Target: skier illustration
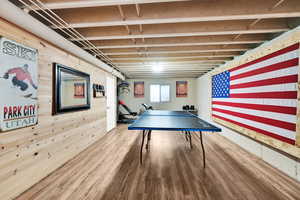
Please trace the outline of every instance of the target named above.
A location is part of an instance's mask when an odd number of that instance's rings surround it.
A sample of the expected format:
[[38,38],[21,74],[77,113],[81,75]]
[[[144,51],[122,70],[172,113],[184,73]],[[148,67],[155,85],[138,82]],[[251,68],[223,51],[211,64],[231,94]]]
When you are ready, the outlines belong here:
[[32,87],[36,90],[37,90],[37,86],[35,85],[33,81],[30,73],[28,70],[29,66],[26,64],[25,63],[23,67],[18,67],[10,69],[5,73],[3,77],[4,79],[8,79],[10,75],[14,74],[13,75],[12,82],[13,85],[19,87],[21,91],[25,91],[27,90],[29,86],[28,85],[25,81],[26,80],[28,80]]

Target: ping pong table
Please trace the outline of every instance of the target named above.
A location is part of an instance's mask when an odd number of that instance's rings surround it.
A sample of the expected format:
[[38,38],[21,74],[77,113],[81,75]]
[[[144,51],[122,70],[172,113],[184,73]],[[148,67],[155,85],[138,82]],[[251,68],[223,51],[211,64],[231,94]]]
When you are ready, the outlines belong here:
[[203,166],[205,169],[205,151],[203,143],[202,133],[203,131],[212,132],[220,132],[221,129],[201,119],[197,116],[190,113],[186,111],[178,111],[156,110],[147,110],[132,124],[128,128],[128,130],[142,130],[142,140],[140,152],[140,162],[142,165],[143,156],[143,152],[142,154],[144,143],[145,138],[147,135],[147,140],[146,149],[148,150],[149,146],[149,142],[151,139],[151,133],[153,130],[170,131],[179,131],[185,134],[185,138],[190,144],[190,148],[193,149],[192,143],[192,139],[191,132],[199,132],[201,145],[202,149],[203,159]]

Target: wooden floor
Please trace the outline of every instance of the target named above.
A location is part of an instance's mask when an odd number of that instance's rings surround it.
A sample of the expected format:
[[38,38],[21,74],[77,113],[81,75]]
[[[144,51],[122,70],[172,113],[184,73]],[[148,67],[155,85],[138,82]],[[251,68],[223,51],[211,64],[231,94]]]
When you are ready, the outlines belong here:
[[150,151],[144,151],[144,166],[139,165],[139,149],[141,140],[140,133],[126,130],[127,126],[120,126],[92,146],[17,198],[19,200],[65,200],[89,199],[102,200],[120,199],[137,200],[149,199],[154,200],[198,200],[202,199],[209,200],[241,200],[245,199],[254,200],[300,199],[300,184],[244,150],[217,134],[204,134],[204,140],[207,156],[207,165],[205,171],[202,167],[202,157],[199,137],[193,136],[194,147],[191,151],[183,135],[173,132],[153,132]]

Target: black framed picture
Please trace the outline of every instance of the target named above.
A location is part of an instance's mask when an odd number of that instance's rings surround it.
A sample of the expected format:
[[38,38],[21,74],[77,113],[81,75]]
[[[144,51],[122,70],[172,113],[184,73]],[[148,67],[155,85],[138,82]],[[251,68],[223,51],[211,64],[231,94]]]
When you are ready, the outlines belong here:
[[90,108],[90,75],[80,71],[71,68],[54,62],[53,68],[54,82],[53,80],[54,86],[54,92],[53,114],[55,114],[73,111],[81,110]]

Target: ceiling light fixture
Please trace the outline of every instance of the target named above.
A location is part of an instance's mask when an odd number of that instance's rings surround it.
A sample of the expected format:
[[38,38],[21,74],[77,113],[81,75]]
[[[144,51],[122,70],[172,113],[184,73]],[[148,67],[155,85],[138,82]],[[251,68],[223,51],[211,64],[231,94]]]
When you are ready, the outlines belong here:
[[154,63],[152,67],[152,71],[158,73],[162,71],[163,69],[161,63],[157,62],[158,63]]

